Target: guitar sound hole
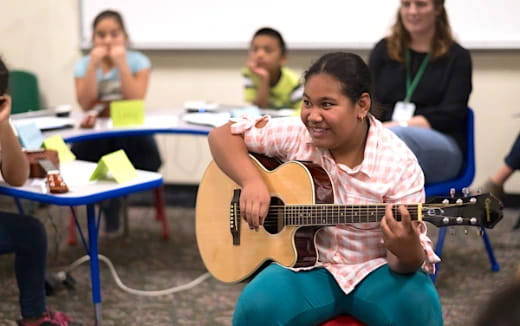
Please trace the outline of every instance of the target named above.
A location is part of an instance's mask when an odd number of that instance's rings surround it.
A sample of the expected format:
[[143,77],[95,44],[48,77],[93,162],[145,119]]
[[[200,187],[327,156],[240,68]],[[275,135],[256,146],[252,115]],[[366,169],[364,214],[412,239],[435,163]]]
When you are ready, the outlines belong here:
[[276,234],[280,232],[284,225],[283,222],[283,211],[284,211],[283,207],[284,203],[280,199],[276,197],[272,197],[270,204],[269,212],[264,222],[264,227],[267,232],[271,234]]

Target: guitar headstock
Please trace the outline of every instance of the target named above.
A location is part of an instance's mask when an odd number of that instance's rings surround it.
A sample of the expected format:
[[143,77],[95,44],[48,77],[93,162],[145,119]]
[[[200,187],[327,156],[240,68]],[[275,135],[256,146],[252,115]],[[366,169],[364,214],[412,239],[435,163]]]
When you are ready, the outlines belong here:
[[487,228],[492,228],[503,218],[503,206],[500,200],[499,200],[491,194],[481,194],[472,196],[469,195],[461,198],[450,198],[436,197],[423,206],[423,220],[433,224],[437,227],[459,225],[484,227]]
[[57,170],[55,171],[47,172],[46,181],[50,193],[64,193],[68,192],[68,188],[62,177],[58,171]]

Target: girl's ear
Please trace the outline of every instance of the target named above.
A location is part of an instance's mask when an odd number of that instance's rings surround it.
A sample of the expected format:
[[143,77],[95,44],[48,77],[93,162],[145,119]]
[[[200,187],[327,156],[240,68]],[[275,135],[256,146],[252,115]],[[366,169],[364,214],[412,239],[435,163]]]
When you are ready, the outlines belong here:
[[371,99],[369,94],[365,92],[364,94],[363,92],[357,102],[356,106],[358,111],[358,117],[363,118],[365,118],[368,114],[370,110],[371,106]]

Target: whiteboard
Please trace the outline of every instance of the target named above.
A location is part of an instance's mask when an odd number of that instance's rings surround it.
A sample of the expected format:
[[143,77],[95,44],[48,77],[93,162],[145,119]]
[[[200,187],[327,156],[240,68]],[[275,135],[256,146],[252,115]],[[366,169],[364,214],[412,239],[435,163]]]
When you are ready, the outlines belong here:
[[[253,33],[260,27],[269,26],[280,31],[290,49],[369,49],[380,39],[388,34],[391,25],[395,19],[400,0],[203,0],[80,0],[80,39],[82,48],[89,48],[91,44],[92,21],[99,12],[106,9],[114,9],[122,14],[129,34],[132,47],[138,49],[246,49]],[[520,0],[448,0],[446,6],[454,34],[459,42],[464,46],[471,49],[520,49]]]

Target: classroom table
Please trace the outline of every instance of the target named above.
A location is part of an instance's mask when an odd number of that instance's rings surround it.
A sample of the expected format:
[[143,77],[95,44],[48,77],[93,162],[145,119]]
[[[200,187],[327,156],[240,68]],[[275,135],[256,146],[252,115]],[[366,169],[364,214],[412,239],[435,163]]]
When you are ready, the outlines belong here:
[[96,125],[92,128],[80,128],[79,123],[84,114],[78,111],[72,115],[72,119],[77,122],[73,128],[68,128],[57,130],[46,131],[43,133],[45,137],[49,137],[58,134],[68,143],[106,138],[158,134],[178,134],[207,136],[212,128],[211,126],[197,125],[185,122],[182,118],[185,113],[184,110],[176,109],[171,109],[167,110],[157,110],[146,114],[145,120],[143,125],[119,127],[113,127],[112,122],[110,118],[97,118]]
[[19,203],[19,199],[26,199],[61,206],[86,206],[87,216],[88,244],[84,239],[81,228],[76,218],[76,223],[86,250],[90,258],[90,267],[93,303],[95,312],[95,325],[101,325],[102,321],[101,310],[101,292],[97,241],[98,240],[99,220],[96,220],[94,204],[105,200],[159,187],[163,182],[162,177],[159,173],[137,170],[137,177],[127,182],[120,184],[110,180],[103,180],[89,181],[90,176],[96,167],[96,163],[75,160],[70,162],[60,164],[60,172],[70,191],[63,194],[52,194],[48,192],[42,179],[29,179],[22,187],[14,187],[7,185],[0,176],[0,194],[11,196],[17,200],[18,209],[23,213],[23,209]]

